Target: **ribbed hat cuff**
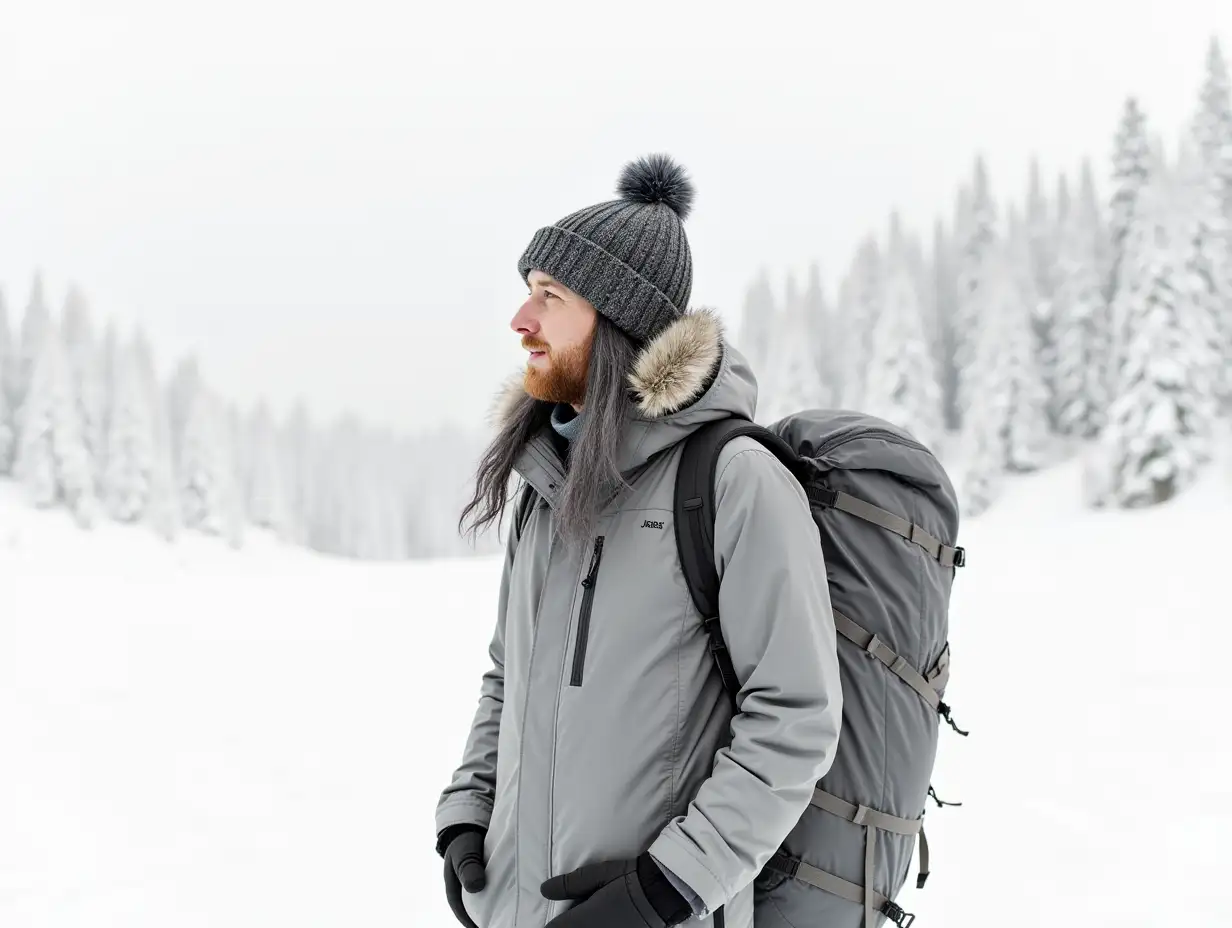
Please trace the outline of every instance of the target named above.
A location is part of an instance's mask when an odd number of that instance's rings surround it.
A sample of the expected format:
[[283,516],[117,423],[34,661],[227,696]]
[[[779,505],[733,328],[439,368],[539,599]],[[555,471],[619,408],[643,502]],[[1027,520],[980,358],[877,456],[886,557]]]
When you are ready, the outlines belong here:
[[643,340],[651,338],[683,313],[652,283],[631,267],[592,241],[558,226],[546,226],[537,231],[519,260],[519,273],[526,280],[531,269],[539,269],[586,298],[598,311],[633,338]]

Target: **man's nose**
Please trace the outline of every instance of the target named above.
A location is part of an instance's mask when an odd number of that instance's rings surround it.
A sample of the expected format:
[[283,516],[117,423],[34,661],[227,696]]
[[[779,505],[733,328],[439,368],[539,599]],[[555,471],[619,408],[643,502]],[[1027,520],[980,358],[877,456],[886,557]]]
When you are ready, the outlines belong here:
[[536,304],[532,295],[522,305],[515,314],[510,323],[511,328],[520,335],[535,335],[539,329]]

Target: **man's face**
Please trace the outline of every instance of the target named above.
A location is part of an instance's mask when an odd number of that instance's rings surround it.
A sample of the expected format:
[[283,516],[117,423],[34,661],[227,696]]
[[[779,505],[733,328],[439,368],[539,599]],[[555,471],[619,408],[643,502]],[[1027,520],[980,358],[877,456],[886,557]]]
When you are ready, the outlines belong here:
[[591,345],[597,313],[592,303],[539,270],[532,270],[528,276],[530,293],[511,321],[511,328],[521,336],[522,346],[530,352],[525,378],[525,390],[537,399],[581,407],[585,394]]

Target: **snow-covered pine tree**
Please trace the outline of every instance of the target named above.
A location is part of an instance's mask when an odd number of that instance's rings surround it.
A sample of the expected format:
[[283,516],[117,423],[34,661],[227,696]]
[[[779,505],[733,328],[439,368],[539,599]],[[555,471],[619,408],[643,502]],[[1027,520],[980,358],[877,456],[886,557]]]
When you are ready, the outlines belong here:
[[793,272],[788,271],[785,278],[784,288],[783,309],[778,320],[775,330],[771,332],[771,363],[777,363],[778,357],[776,351],[780,334],[778,326],[787,324],[793,318],[806,334],[809,329],[809,324],[802,311],[800,304],[800,292]]
[[934,317],[932,344],[941,387],[944,418],[947,429],[956,430],[962,421],[958,394],[959,380],[956,355],[958,286],[953,241],[942,220],[938,219],[934,227],[931,265],[933,296],[931,303]]
[[[417,450],[420,445],[413,436],[401,437],[398,444],[398,456],[401,491],[399,501],[403,514],[402,520],[404,549],[407,557],[412,559],[422,557],[429,546],[430,539],[426,537],[422,515],[419,505],[423,489],[420,485]],[[501,539],[507,538],[510,527],[509,517],[505,517],[499,530],[485,533],[488,544],[499,543]],[[468,480],[473,468],[470,461],[461,472]],[[480,539],[477,535],[470,543],[473,550],[479,550]],[[449,530],[452,536],[461,538],[462,534],[455,526]]]
[[371,476],[363,501],[368,510],[366,521],[370,528],[370,553],[360,555],[374,559],[395,560],[406,557],[406,544],[401,497],[403,488],[397,477],[396,444],[392,436],[384,429],[371,434],[366,444],[362,469]]
[[182,447],[185,428],[193,401],[203,384],[198,361],[195,357],[181,358],[173,370],[166,392],[167,415],[173,452],[173,461],[179,468],[179,452]]
[[763,374],[766,380],[765,394],[759,397],[757,416],[759,422],[770,424],[789,414],[800,410],[825,405],[824,387],[817,367],[815,349],[810,339],[811,325],[805,314],[806,309],[792,277],[788,276],[786,289],[785,308],[772,334],[770,345],[771,362]]
[[30,296],[20,330],[20,343],[11,399],[17,414],[19,430],[22,417],[21,410],[32,381],[34,369],[42,354],[44,338],[52,326],[52,320],[44,292],[42,273],[36,271],[32,284]]
[[248,425],[248,445],[250,453],[246,478],[247,508],[249,521],[256,526],[272,530],[281,537],[285,537],[288,524],[284,487],[285,471],[274,425],[268,406],[262,401],[254,410]]
[[1121,277],[1119,268],[1125,249],[1125,240],[1133,221],[1140,192],[1147,181],[1149,172],[1150,148],[1144,115],[1135,97],[1130,96],[1126,101],[1114,142],[1113,163],[1113,192],[1109,213],[1110,263],[1106,288],[1106,298],[1110,306],[1116,306],[1116,288]]
[[1205,79],[1201,90],[1198,111],[1194,120],[1193,133],[1204,157],[1211,166],[1224,217],[1232,223],[1232,92],[1227,65],[1218,38],[1212,37],[1207,54]]
[[[1079,189],[1073,207],[1081,212],[1081,221],[1092,230],[1096,264],[1101,280],[1101,299],[1097,304],[1098,312],[1091,328],[1094,344],[1092,350],[1096,371],[1092,373],[1097,389],[1095,402],[1104,403],[1111,397],[1115,377],[1113,308],[1106,295],[1114,289],[1108,282],[1115,250],[1110,235],[1110,229],[1101,205],[1103,201],[1096,189],[1091,158],[1083,158],[1081,165]],[[1107,409],[1106,405],[1096,411],[1095,427],[1097,434],[1106,419]]]
[[1071,208],[1073,199],[1070,189],[1068,177],[1063,172],[1058,175],[1056,189],[1056,197],[1053,234],[1057,241],[1058,252],[1060,248],[1060,235]]
[[941,390],[933,357],[927,340],[919,276],[911,258],[898,215],[891,218],[880,301],[881,311],[873,328],[862,410],[906,429],[926,446],[937,448],[943,431]]
[[373,449],[376,477],[372,501],[376,509],[371,518],[376,527],[375,533],[380,560],[397,560],[405,557],[404,527],[402,519],[402,508],[399,504],[401,489],[396,480],[391,466],[389,437],[381,433]]
[[1214,165],[1188,140],[1183,140],[1179,150],[1175,176],[1177,193],[1181,200],[1177,217],[1183,224],[1183,241],[1187,247],[1186,266],[1189,272],[1187,279],[1192,287],[1193,317],[1188,323],[1195,342],[1199,394],[1206,407],[1199,419],[1213,421],[1220,409],[1232,403],[1232,366],[1228,362],[1224,316],[1232,302],[1232,244],[1222,212],[1222,185],[1213,175]]
[[33,504],[40,507],[49,507],[61,502],[71,511],[77,523],[83,527],[92,527],[96,514],[93,475],[82,432],[81,423],[61,335],[52,322],[38,337],[40,348],[26,391],[18,429],[20,437],[13,474],[24,484]]
[[106,392],[102,359],[94,334],[85,297],[76,286],[70,286],[62,315],[63,339],[82,426],[82,433],[95,483],[99,482],[104,445],[104,410]]
[[1029,166],[1025,213],[1025,229],[1030,267],[1037,289],[1045,299],[1050,292],[1053,284],[1053,268],[1057,246],[1055,233],[1056,211],[1051,208],[1043,189],[1038,157],[1032,156]]
[[1101,205],[1103,201],[1097,191],[1091,159],[1085,156],[1081,162],[1080,179],[1079,188],[1075,199],[1076,207],[1087,211],[1093,222],[1096,232],[1095,239],[1097,256],[1101,273],[1101,279],[1106,281],[1111,267],[1113,250],[1108,224]]
[[[67,373],[57,369],[57,356],[46,338],[34,369],[39,377],[26,386],[19,414],[19,439],[13,466],[13,474],[23,485],[31,502],[41,508],[54,506],[59,500],[56,457],[53,435],[58,390],[68,394]],[[61,388],[56,382],[62,378],[64,383]]]
[[771,338],[778,319],[778,314],[768,272],[763,268],[746,291],[743,307],[739,337],[737,344],[741,352],[745,355],[756,374],[761,377],[771,362],[769,357]]
[[128,347],[116,347],[113,362],[114,393],[109,417],[108,452],[104,481],[104,503],[112,518],[122,522],[142,522],[149,516],[155,467],[156,447],[151,400],[134,351]]
[[14,406],[10,399],[10,384],[16,364],[11,330],[3,290],[0,288],[0,476],[11,473],[13,459],[16,449],[16,437],[14,417]]
[[838,395],[833,398],[834,405],[858,410],[864,402],[865,373],[871,348],[871,333],[879,315],[882,290],[883,259],[880,247],[874,236],[868,234],[857,248],[851,268],[839,286],[834,342],[838,360]]
[[305,519],[309,548],[328,553],[341,553],[341,532],[343,517],[343,491],[347,476],[342,472],[344,451],[341,419],[313,433],[309,463],[311,493],[307,494]]
[[965,406],[961,399],[965,390],[966,368],[972,363],[975,343],[978,337],[979,287],[985,276],[983,269],[984,258],[996,242],[998,218],[996,206],[991,191],[985,162],[982,155],[976,159],[971,187],[960,191],[955,221],[956,265],[958,295],[955,307],[955,352],[958,375],[959,410]]
[[224,404],[222,411],[223,420],[222,429],[224,456],[227,471],[225,507],[224,537],[233,548],[242,547],[248,517],[244,487],[244,469],[250,457],[245,429],[238,408],[234,402]]
[[1203,445],[1209,434],[1209,423],[1203,421],[1199,358],[1203,347],[1188,325],[1198,311],[1187,266],[1189,250],[1184,210],[1187,196],[1175,173],[1156,156],[1148,164],[1149,181],[1140,191],[1119,267],[1114,316],[1120,329],[1115,338],[1118,347],[1116,389],[1087,484],[1096,495],[1092,503],[1134,508],[1167,501],[1189,487],[1209,453]]
[[[941,369],[937,359],[937,341],[939,337],[936,330],[937,310],[932,266],[921,237],[918,233],[904,229],[903,236],[907,266],[914,282],[915,290],[920,303],[924,343],[934,372],[934,379],[937,389],[941,390]],[[938,426],[941,432],[945,432],[945,414],[942,396],[939,391],[937,400],[940,418]]]
[[982,261],[983,275],[978,291],[978,302],[974,308],[978,325],[974,333],[974,352],[969,366],[964,395],[963,426],[968,454],[967,466],[961,483],[960,502],[965,515],[977,516],[986,511],[999,496],[1010,461],[1010,420],[1012,408],[1013,380],[1010,367],[1005,361],[1007,344],[1015,339],[1008,330],[1015,325],[1015,317],[1021,318],[1024,333],[1026,317],[1007,243],[1004,239],[994,243]]
[[154,437],[154,463],[151,479],[151,494],[148,507],[147,522],[161,538],[170,541],[177,537],[183,525],[167,406],[154,363],[152,349],[144,333],[139,329],[134,336],[132,346],[133,358],[149,396],[149,405]]
[[219,536],[227,530],[231,473],[224,431],[226,425],[221,403],[204,384],[199,382],[189,400],[182,444],[179,454],[179,495],[183,522],[186,527]]
[[351,492],[351,507],[354,520],[355,533],[349,555],[362,560],[381,560],[387,555],[384,546],[384,522],[388,500],[382,500],[382,488],[379,479],[375,474],[365,475],[375,468],[360,466],[361,477]]
[[835,383],[838,377],[837,360],[831,341],[834,329],[821,278],[820,266],[814,261],[809,267],[807,284],[802,298],[803,304],[802,310],[809,326],[809,342],[820,382],[819,401],[826,405],[832,404],[835,390]]
[[354,498],[350,491],[356,480],[358,451],[361,434],[358,422],[350,412],[340,415],[332,430],[327,454],[323,462],[326,468],[327,493],[325,509],[327,516],[323,523],[330,535],[331,550],[343,554],[351,554],[355,549],[360,531],[359,520],[354,511]]
[[920,235],[916,232],[904,229],[903,235],[905,259],[910,272],[914,279],[917,292],[920,297],[924,316],[925,338],[931,343],[934,334],[930,331],[935,314],[935,308],[931,305],[934,299],[932,284],[932,270]]
[[1063,170],[1057,176],[1055,190],[1055,205],[1050,226],[1050,232],[1054,247],[1054,266],[1053,297],[1050,305],[1051,313],[1052,339],[1049,352],[1041,354],[1041,362],[1049,392],[1049,422],[1054,431],[1061,435],[1060,413],[1064,403],[1060,381],[1061,347],[1060,342],[1063,324],[1061,302],[1063,240],[1072,205],[1072,197],[1068,178]]
[[110,415],[114,405],[116,386],[117,353],[119,349],[115,321],[110,318],[106,324],[100,350],[100,373],[103,393],[101,431],[103,445],[100,450],[98,465],[98,482],[101,495],[104,484],[103,476],[107,467],[107,443],[111,429]]
[[1043,192],[1038,159],[1032,156],[1029,170],[1025,227],[1034,301],[1032,316],[1034,345],[1043,384],[1049,399],[1047,410],[1049,429],[1055,429],[1057,351],[1053,300],[1056,286],[1057,238],[1056,218]]
[[1085,439],[1094,437],[1102,424],[1108,401],[1106,377],[1107,318],[1102,271],[1097,246],[1099,232],[1097,204],[1087,184],[1078,201],[1067,208],[1060,224],[1056,290],[1054,296],[1056,342],[1055,421],[1061,435]]
[[371,513],[362,506],[352,488],[362,484],[361,471],[363,431],[356,417],[349,412],[342,415],[334,427],[329,450],[327,470],[331,519],[327,523],[332,530],[331,551],[353,557],[363,548],[368,527],[367,518]]
[[241,506],[245,515],[245,520],[249,520],[248,501],[249,497],[248,486],[253,467],[254,451],[251,441],[252,435],[251,426],[253,422],[242,414],[237,403],[229,402],[226,410],[228,421],[228,434],[235,473],[235,481]]
[[284,426],[280,431],[281,459],[283,467],[282,481],[284,488],[286,532],[287,539],[295,544],[308,545],[308,520],[310,512],[309,503],[313,492],[312,479],[313,434],[305,403],[300,399],[294,405]]
[[1007,297],[1002,362],[1006,366],[1010,390],[1008,432],[1009,441],[1007,467],[1012,472],[1026,472],[1036,470],[1045,463],[1048,451],[1049,424],[1047,410],[1049,397],[1038,355],[1035,327],[1040,299],[1032,263],[1029,232],[1025,223],[1012,208],[1008,213],[1007,234],[1007,255],[1013,300]]
[[1218,351],[1219,376],[1216,382],[1217,400],[1224,409],[1232,409],[1232,94],[1227,67],[1218,39],[1213,37],[1208,50],[1205,77],[1192,132],[1204,165],[1206,180],[1213,203],[1198,206],[1207,226],[1201,248],[1215,263],[1207,269],[1213,300],[1211,308]]

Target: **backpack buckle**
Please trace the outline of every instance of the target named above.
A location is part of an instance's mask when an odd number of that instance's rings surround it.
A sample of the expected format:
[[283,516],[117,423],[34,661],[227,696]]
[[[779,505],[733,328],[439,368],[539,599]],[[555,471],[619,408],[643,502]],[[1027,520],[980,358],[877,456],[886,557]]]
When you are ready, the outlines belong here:
[[807,497],[809,501],[827,509],[834,508],[836,504],[838,492],[825,484],[818,481],[807,484],[805,488]]
[[886,915],[889,920],[900,928],[909,928],[914,921],[916,916],[912,913],[907,913],[899,906],[891,900],[889,900],[881,907],[881,912]]
[[960,546],[956,546],[954,550],[953,563],[956,568],[966,567],[966,553],[964,548]]

